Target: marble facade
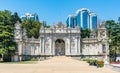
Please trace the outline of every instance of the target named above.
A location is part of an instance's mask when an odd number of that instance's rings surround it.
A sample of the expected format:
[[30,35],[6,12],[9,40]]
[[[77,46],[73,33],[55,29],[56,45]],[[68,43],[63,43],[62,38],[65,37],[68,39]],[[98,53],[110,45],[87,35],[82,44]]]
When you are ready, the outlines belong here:
[[81,33],[80,28],[76,27],[77,28],[71,28],[63,26],[59,27],[58,26],[47,28],[41,27],[39,31],[40,35],[38,39],[32,38],[27,38],[25,29],[23,29],[22,30],[21,25],[18,21],[15,25],[15,41],[17,42],[18,46],[18,54],[20,57],[25,56],[57,56],[61,55],[70,56],[82,56],[80,55],[89,56],[96,56],[109,54],[109,40],[108,40],[106,28],[105,29],[104,25],[99,26],[97,30],[92,32],[90,38],[86,38],[82,39],[81,37]]

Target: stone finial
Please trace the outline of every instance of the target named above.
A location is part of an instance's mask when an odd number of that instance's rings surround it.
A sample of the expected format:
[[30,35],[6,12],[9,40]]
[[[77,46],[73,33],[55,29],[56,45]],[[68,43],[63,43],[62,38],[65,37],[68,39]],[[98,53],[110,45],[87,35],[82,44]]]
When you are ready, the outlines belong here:
[[105,28],[105,21],[103,21],[99,27],[100,28]]
[[64,26],[62,22],[58,22],[57,27],[59,28],[63,28]]

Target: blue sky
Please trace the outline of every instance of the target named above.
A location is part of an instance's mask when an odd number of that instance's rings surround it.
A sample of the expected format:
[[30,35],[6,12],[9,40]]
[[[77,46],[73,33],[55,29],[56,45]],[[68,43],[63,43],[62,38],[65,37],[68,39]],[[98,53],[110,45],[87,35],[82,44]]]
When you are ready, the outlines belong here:
[[4,10],[6,9],[11,11],[12,12],[18,12],[19,16],[23,15],[24,14],[29,12],[30,13],[37,13],[39,15],[39,19],[41,20],[45,20],[46,21],[48,25],[55,25],[58,21],[62,21],[64,24],[66,20],[68,15],[71,14],[73,14],[78,10],[76,9],[87,8],[92,12],[98,13],[97,14],[99,19],[102,20],[108,20],[112,19],[117,20],[117,19],[120,15],[120,0],[0,0],[0,10]]

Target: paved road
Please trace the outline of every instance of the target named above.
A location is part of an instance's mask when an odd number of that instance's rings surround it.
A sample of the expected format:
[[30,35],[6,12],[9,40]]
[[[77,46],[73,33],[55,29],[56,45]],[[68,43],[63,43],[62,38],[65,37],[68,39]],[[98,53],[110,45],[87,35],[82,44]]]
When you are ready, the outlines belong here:
[[79,61],[69,57],[54,57],[48,60],[43,61],[39,61],[38,64],[0,64],[0,73],[118,73],[120,72],[116,72],[110,69],[106,68],[97,68],[93,66],[90,66],[86,63],[82,61]]

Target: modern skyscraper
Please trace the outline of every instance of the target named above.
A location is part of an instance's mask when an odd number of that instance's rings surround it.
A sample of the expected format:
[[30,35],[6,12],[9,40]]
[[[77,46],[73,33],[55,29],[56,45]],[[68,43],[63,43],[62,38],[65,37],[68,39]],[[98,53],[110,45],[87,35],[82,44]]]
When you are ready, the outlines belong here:
[[90,20],[89,23],[89,27],[92,31],[92,29],[96,29],[97,27],[97,17],[96,13],[91,12],[89,15]]
[[76,22],[77,26],[81,27],[81,10],[77,10],[76,15]]
[[67,23],[71,28],[75,28],[76,24],[76,15],[69,15],[67,19]]
[[76,26],[80,27],[84,29],[88,29],[87,28],[92,30],[95,29],[96,29],[97,25],[97,15],[94,13],[92,13],[88,10],[90,9],[84,8],[77,10],[76,14],[68,16],[67,23],[69,26],[69,27],[74,28]]
[[26,14],[21,16],[21,20],[24,21],[29,19],[32,20],[39,21],[38,16],[39,15],[35,14],[26,13]]
[[81,26],[84,30],[85,29],[89,28],[89,10],[85,8],[82,8],[81,11]]

